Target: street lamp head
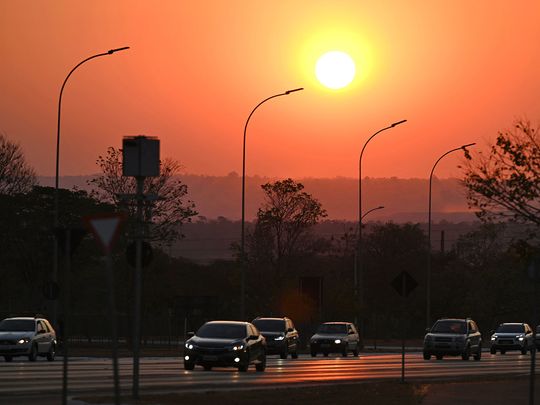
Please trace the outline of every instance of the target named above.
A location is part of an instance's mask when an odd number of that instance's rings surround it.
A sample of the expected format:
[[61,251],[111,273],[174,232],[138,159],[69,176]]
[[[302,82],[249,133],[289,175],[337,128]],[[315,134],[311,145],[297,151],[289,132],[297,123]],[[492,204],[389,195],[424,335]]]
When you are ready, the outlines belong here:
[[112,49],[106,52],[109,54],[113,54],[113,53],[125,50],[130,49],[130,47],[122,47],[120,48]]
[[392,124],[391,125],[392,128],[403,123],[407,121],[406,119],[404,120],[403,120],[396,122]]
[[288,90],[283,94],[287,95],[291,93],[299,91],[304,90],[304,88],[296,88],[294,89]]
[[463,145],[462,144],[461,149],[465,149],[464,150],[468,147],[476,145],[476,143],[471,143],[469,144]]

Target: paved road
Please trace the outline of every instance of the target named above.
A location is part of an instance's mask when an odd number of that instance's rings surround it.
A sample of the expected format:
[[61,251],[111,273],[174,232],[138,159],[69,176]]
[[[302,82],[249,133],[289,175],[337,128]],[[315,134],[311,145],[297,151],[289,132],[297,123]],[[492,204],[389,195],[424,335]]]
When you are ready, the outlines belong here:
[[[401,375],[401,354],[367,354],[359,358],[325,357],[312,358],[304,355],[295,360],[282,360],[270,355],[265,373],[256,372],[253,365],[247,373],[241,373],[231,368],[216,368],[211,371],[205,371],[199,366],[193,371],[184,371],[180,358],[145,358],[141,359],[140,380],[141,392],[146,391],[166,392],[179,390],[183,392],[218,389],[241,389],[261,387],[267,388],[272,385],[318,384],[322,382],[350,382],[369,379],[377,380],[399,379]],[[424,361],[419,353],[408,353],[406,359],[406,380],[426,381],[430,379],[459,378],[466,376],[482,376],[528,374],[530,365],[530,356],[511,353],[504,355],[484,354],[481,361],[463,361],[459,358],[446,358],[441,361]],[[60,398],[62,383],[62,361],[50,363],[41,358],[35,363],[15,359],[10,363],[0,362],[0,403],[5,404],[40,403],[31,399],[37,395],[41,398]],[[75,358],[70,360],[69,379],[69,390],[70,396],[94,393],[104,394],[113,392],[112,368],[110,359]],[[131,359],[120,359],[121,390],[131,390]]]

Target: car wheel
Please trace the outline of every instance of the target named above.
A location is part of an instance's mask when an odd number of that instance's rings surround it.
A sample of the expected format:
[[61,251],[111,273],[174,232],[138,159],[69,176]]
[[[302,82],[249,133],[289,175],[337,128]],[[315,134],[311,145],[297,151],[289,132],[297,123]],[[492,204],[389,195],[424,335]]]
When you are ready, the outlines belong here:
[[29,361],[34,362],[36,361],[38,354],[38,350],[36,345],[34,343],[31,348],[30,352],[28,356]]
[[466,346],[468,347],[464,350],[466,351],[462,353],[462,360],[467,361],[469,360],[470,356],[470,346]]
[[496,354],[496,349],[494,348],[490,348],[490,353],[492,354]]
[[46,357],[48,361],[54,361],[56,352],[55,351],[55,345],[56,344],[52,343]]
[[257,373],[258,372],[264,372],[266,367],[266,357],[264,354],[263,356],[259,363],[255,365]]
[[247,372],[249,367],[249,363],[245,363],[247,364],[241,365],[239,366],[238,369],[240,372]]
[[354,351],[353,349],[353,355],[354,357],[358,357],[359,356],[359,352],[357,347]]
[[203,367],[205,371],[210,371],[212,370],[212,366],[210,365],[204,365]]
[[292,354],[291,352],[291,358],[296,359],[298,358],[298,354],[297,352],[293,352]]
[[501,348],[500,352],[502,355],[506,354],[506,350],[502,350]]
[[12,356],[4,356],[5,361],[7,362],[11,362],[13,358]]
[[316,357],[317,356],[317,352],[315,351],[311,351],[311,357]]
[[528,354],[527,353],[527,347],[523,347],[521,350],[521,354],[524,355]]
[[479,345],[477,352],[473,357],[475,361],[480,361],[481,359],[482,352],[481,345]]
[[442,360],[443,359],[443,355],[436,355],[436,359],[438,360]]
[[345,345],[342,351],[342,357],[347,357],[348,353],[348,347],[349,346]]
[[187,370],[194,370],[195,364],[191,362],[184,362],[184,369]]
[[288,349],[287,347],[283,350],[284,351],[280,353],[280,358],[283,359],[287,359],[288,355]]
[[323,355],[324,357],[328,357],[329,353],[328,352],[324,352]]
[[431,359],[431,355],[428,353],[423,353],[423,356],[424,360],[429,360]]

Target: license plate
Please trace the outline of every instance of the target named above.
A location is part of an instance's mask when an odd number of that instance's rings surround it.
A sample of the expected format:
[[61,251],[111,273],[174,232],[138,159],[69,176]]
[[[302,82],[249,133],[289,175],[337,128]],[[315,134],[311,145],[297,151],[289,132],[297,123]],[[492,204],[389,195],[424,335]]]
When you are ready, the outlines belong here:
[[218,357],[217,356],[207,355],[203,355],[203,357],[202,357],[204,361],[217,361],[218,359]]

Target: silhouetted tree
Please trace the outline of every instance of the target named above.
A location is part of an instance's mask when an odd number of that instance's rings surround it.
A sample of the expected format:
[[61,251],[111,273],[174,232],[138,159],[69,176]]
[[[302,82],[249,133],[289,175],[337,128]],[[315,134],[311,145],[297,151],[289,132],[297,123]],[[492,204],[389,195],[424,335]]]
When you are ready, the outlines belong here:
[[0,194],[9,194],[24,193],[30,191],[32,187],[36,184],[36,176],[34,171],[26,162],[22,151],[19,145],[8,140],[4,134],[0,133]]
[[[257,273],[258,283],[262,282],[267,287],[263,290],[259,288],[255,290],[260,296],[265,294],[264,303],[270,302],[276,309],[279,296],[283,291],[279,288],[284,285],[287,279],[298,276],[290,274],[293,268],[292,263],[298,264],[301,258],[316,252],[320,245],[310,232],[312,228],[321,219],[327,215],[320,202],[304,191],[303,185],[290,179],[263,184],[261,187],[265,193],[262,207],[258,210],[256,223],[253,232],[248,235],[246,254],[253,274]],[[294,270],[299,270],[296,265]]]
[[465,164],[465,176],[463,183],[468,190],[467,197],[470,206],[479,209],[478,216],[483,220],[497,219],[513,219],[518,221],[540,225],[540,139],[538,133],[538,128],[533,128],[530,122],[521,120],[516,122],[514,129],[499,133],[487,156],[480,153],[473,159],[467,160]]
[[[187,185],[183,184],[176,176],[181,167],[180,163],[171,159],[166,159],[160,162],[160,176],[146,178],[144,182],[144,191],[146,195],[159,197],[153,202],[145,202],[144,215],[144,220],[149,226],[149,240],[168,244],[181,237],[180,226],[186,222],[190,222],[192,217],[196,215],[195,204],[186,198],[188,192]],[[109,203],[128,213],[132,224],[136,214],[136,200],[122,198],[127,194],[136,194],[136,178],[123,176],[122,171],[121,150],[113,147],[109,147],[105,156],[98,156],[97,163],[101,170],[101,174],[88,182],[93,188],[91,195],[98,200]]]

